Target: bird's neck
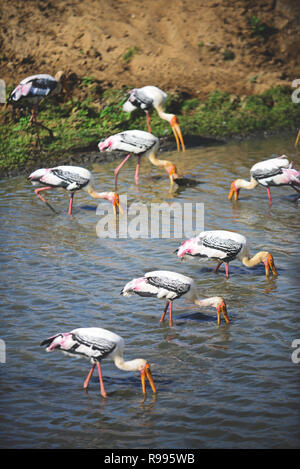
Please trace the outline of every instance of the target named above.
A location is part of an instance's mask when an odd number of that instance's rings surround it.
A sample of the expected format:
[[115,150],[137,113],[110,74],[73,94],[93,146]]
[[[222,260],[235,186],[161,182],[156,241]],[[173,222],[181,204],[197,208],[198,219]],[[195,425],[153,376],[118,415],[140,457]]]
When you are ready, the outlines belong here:
[[241,188],[250,190],[251,189],[255,188],[258,184],[258,183],[251,175],[251,177],[250,181],[245,180],[241,179],[237,179],[235,182],[235,185],[236,189],[240,189]]
[[114,358],[114,362],[116,366],[116,367],[124,371],[134,371],[142,369],[145,365],[144,360],[140,359],[135,359],[128,361],[124,361],[123,356],[119,355],[118,355]]
[[268,252],[262,251],[256,254],[251,258],[250,258],[247,256],[243,256],[242,259],[241,258],[243,264],[247,267],[252,267],[262,262],[265,262],[269,254]]
[[149,159],[152,164],[156,166],[164,167],[172,164],[170,161],[166,160],[162,160],[157,158],[154,152],[151,152],[148,156]]
[[157,106],[156,109],[158,113],[158,114],[162,119],[167,121],[170,122],[174,116],[174,114],[172,114],[164,112],[162,107],[161,106]]
[[109,200],[109,193],[107,192],[102,192],[100,193],[95,191],[93,187],[91,187],[91,186],[87,188],[87,190],[90,196],[94,198],[100,199],[104,199]]
[[193,303],[199,306],[207,307],[214,306],[215,302],[217,299],[216,297],[210,297],[212,298],[208,298],[200,300],[199,298],[195,298]]

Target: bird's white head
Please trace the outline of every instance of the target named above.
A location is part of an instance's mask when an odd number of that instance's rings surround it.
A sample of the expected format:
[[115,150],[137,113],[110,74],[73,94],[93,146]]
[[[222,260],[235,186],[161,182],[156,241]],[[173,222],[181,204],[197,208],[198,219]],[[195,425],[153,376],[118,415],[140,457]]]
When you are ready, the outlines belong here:
[[185,241],[174,251],[181,260],[189,256],[192,256],[196,254],[197,240],[197,238],[192,238]]
[[40,168],[29,175],[28,178],[32,183],[33,185],[37,185],[40,179],[41,178],[50,170],[46,168]]
[[110,137],[109,136],[106,140],[102,141],[99,142],[98,147],[100,152],[105,151],[111,151],[112,149],[113,143],[113,139]]
[[46,351],[50,352],[56,349],[68,350],[74,343],[71,333],[61,333],[56,335],[42,341],[40,345],[42,346],[47,344]]

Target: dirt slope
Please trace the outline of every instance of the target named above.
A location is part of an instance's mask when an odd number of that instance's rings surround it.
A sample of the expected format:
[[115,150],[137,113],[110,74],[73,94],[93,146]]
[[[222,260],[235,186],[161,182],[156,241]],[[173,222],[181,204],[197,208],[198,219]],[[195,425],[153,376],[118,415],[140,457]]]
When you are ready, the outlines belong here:
[[[103,82],[103,86],[124,87],[137,87],[149,84],[156,85],[168,91],[183,91],[195,96],[201,96],[217,88],[239,95],[257,93],[278,84],[290,84],[296,78],[300,78],[299,51],[300,23],[300,2],[296,0],[240,0],[234,1],[194,0],[28,0],[0,0],[0,76],[10,84],[15,84],[25,76],[35,73],[54,73],[62,68],[69,74],[74,73],[80,77],[92,75]],[[131,48],[136,48],[132,58],[127,63],[122,56]],[[256,28],[249,21],[255,17],[260,20]]]

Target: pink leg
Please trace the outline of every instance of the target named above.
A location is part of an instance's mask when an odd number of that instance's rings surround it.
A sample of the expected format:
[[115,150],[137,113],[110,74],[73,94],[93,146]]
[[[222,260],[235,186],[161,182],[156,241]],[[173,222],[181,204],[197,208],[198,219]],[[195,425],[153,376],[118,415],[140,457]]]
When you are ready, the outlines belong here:
[[138,184],[139,178],[139,172],[140,160],[141,156],[138,155],[138,161],[136,167],[135,180],[136,184]]
[[127,155],[126,157],[119,166],[115,169],[114,173],[115,177],[115,188],[117,191],[117,180],[118,174],[120,170],[127,161],[130,158],[131,154]]
[[172,302],[170,302],[169,317],[169,325],[171,328],[173,324],[172,319]]
[[35,193],[49,208],[55,213],[57,213],[53,207],[38,193],[44,190],[49,190],[53,188],[50,186],[45,186],[47,187],[43,187],[41,188],[35,189]]
[[226,277],[228,280],[229,276],[229,267],[228,263],[225,263],[225,267]]
[[151,133],[151,119],[150,115],[148,111],[145,111],[147,120],[148,132]]
[[53,188],[51,186],[47,186],[45,187],[39,188],[34,191],[37,196],[45,203],[46,203],[46,200],[38,193],[45,190],[49,190]]
[[101,367],[99,362],[97,362],[97,365],[99,377],[100,387],[101,395],[106,398],[107,396],[106,392],[105,391],[103,382],[102,375]]
[[94,369],[96,365],[94,363],[93,365],[89,372],[87,377],[84,382],[84,389],[87,389],[88,387],[89,382],[93,373]]
[[69,208],[68,214],[71,215],[72,213],[72,207],[74,195],[74,193],[71,193],[70,199]]
[[224,261],[219,261],[217,266],[214,271],[216,273],[223,262]]
[[160,323],[161,322],[164,320],[166,312],[167,312],[168,308],[170,303],[168,302],[167,302],[161,317],[160,319]]
[[271,188],[267,187],[267,190],[269,202],[270,206],[272,203],[271,194],[270,189]]

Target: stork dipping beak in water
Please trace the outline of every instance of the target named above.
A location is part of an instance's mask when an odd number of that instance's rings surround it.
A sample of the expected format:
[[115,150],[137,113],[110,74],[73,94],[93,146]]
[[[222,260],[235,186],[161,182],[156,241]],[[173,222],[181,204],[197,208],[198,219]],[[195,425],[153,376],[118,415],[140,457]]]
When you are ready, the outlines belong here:
[[172,317],[172,302],[184,295],[186,299],[191,301],[196,305],[203,307],[214,307],[217,311],[217,322],[219,326],[221,322],[221,313],[222,313],[227,324],[230,322],[228,317],[226,304],[222,297],[212,297],[200,300],[198,296],[198,293],[193,279],[178,273],[169,271],[154,271],[146,273],[143,277],[133,279],[125,285],[121,292],[122,296],[129,296],[135,294],[144,297],[155,297],[159,299],[166,299],[167,303],[161,317],[160,322],[164,320],[166,313],[169,307],[169,326],[173,326]]
[[87,389],[95,367],[97,364],[99,378],[100,390],[101,395],[105,398],[108,396],[105,390],[102,376],[101,363],[102,359],[108,357],[113,360],[117,368],[126,371],[139,371],[140,373],[143,394],[146,395],[146,378],[147,378],[154,394],[157,391],[152,377],[149,363],[143,359],[135,359],[128,361],[124,361],[123,357],[123,353],[125,345],[123,338],[112,332],[105,329],[94,327],[88,328],[79,328],[66,333],[59,333],[42,341],[40,345],[46,347],[46,351],[50,352],[56,349],[61,351],[68,355],[89,358],[93,366],[85,379],[83,387]]
[[89,193],[90,196],[96,199],[105,199],[112,202],[115,217],[118,209],[122,215],[123,214],[123,210],[120,204],[118,194],[115,192],[105,192],[99,193],[94,190],[93,183],[93,178],[91,172],[84,168],[73,166],[58,166],[53,168],[45,168],[39,169],[30,174],[29,179],[33,185],[39,185],[44,186],[36,189],[35,192],[38,197],[55,212],[53,208],[42,196],[39,192],[57,188],[62,188],[70,192],[70,200],[68,214],[71,215],[74,195],[75,192],[81,189]]
[[113,151],[120,151],[128,153],[128,154],[119,166],[115,170],[115,189],[117,192],[117,181],[119,172],[124,165],[133,154],[138,158],[136,167],[135,180],[137,185],[139,181],[139,172],[140,160],[142,156],[147,156],[152,164],[158,167],[162,167],[168,173],[171,187],[173,187],[174,183],[181,185],[185,185],[185,178],[180,177],[177,172],[176,166],[171,161],[159,159],[156,157],[159,147],[159,139],[150,133],[138,130],[128,130],[111,136],[98,144],[99,152],[106,151],[110,152]]

